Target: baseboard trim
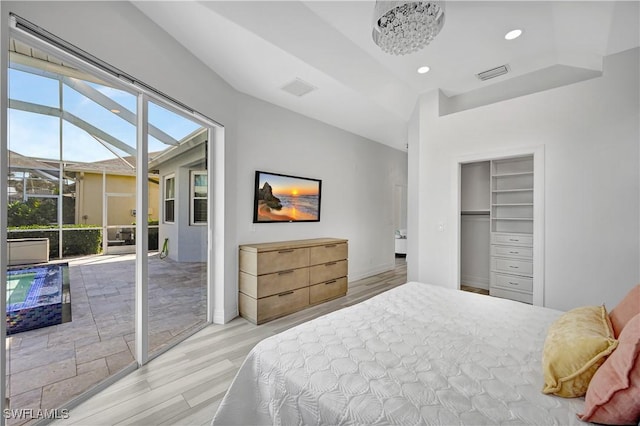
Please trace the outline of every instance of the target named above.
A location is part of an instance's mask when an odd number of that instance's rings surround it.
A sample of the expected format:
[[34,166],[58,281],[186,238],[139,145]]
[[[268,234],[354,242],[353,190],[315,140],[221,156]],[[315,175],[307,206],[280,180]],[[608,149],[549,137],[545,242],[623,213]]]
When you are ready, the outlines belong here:
[[385,272],[392,270],[395,266],[395,262],[387,264],[378,266],[378,267],[354,273],[349,273],[349,281],[356,281],[362,279]]

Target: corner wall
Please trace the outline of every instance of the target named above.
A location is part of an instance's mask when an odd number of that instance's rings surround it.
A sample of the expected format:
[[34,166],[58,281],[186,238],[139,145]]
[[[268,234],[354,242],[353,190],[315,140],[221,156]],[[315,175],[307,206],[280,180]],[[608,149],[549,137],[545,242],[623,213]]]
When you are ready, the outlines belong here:
[[[431,93],[421,97],[413,125],[421,130],[409,142],[418,146],[418,158],[409,162],[409,175],[420,177],[410,193],[409,210],[417,208],[418,214],[410,217],[410,228],[419,229],[418,241],[408,255],[409,278],[453,288],[458,286],[452,279],[458,249],[450,238],[451,228],[457,225],[451,215],[457,194],[452,181],[455,159],[464,156],[545,145],[545,251],[544,306],[565,310],[581,305],[605,303],[611,310],[628,290],[640,281],[640,151],[639,48],[605,58],[603,76],[598,78],[445,116],[438,116],[439,93]],[[445,232],[438,232],[438,223],[445,224]]]
[[[235,191],[237,195],[237,234],[239,244],[271,241],[325,237],[345,238],[349,240],[349,281],[391,269],[394,265],[394,186],[407,184],[407,154],[399,151],[246,95],[238,97],[238,160]],[[321,208],[321,221],[317,223],[266,223],[252,224],[255,170],[322,179]]]

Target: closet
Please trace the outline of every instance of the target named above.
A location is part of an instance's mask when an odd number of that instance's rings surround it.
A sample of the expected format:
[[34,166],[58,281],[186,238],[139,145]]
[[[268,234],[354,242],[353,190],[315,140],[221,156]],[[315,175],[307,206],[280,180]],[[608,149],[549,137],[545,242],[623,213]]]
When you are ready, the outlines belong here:
[[460,233],[461,242],[460,246],[461,266],[460,280],[462,285],[478,289],[489,291],[490,277],[490,258],[489,254],[490,238],[490,161],[463,164],[461,168],[461,200]]
[[460,272],[460,284],[487,290],[491,296],[501,297],[532,304],[533,278],[533,233],[534,189],[533,156],[522,156],[465,164],[461,165]]

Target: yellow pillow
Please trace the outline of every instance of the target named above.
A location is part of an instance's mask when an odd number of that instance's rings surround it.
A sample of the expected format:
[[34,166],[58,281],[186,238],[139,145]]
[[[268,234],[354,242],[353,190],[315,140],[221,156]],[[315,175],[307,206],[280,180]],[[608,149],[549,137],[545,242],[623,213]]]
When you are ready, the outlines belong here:
[[565,313],[550,326],[545,342],[542,361],[545,384],[543,390],[544,394],[553,394],[563,397],[579,397],[585,395],[590,381],[598,368],[605,360],[608,355],[616,348],[618,343],[615,339],[609,317],[604,306],[587,306],[577,308]]

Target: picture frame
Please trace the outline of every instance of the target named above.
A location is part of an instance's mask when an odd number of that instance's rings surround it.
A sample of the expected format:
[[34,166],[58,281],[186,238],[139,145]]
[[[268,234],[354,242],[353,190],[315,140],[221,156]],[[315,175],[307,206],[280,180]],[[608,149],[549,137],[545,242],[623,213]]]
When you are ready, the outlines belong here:
[[263,171],[255,171],[254,203],[253,223],[296,222],[320,222],[322,180],[318,179],[283,174]]

